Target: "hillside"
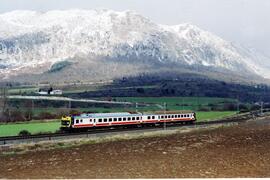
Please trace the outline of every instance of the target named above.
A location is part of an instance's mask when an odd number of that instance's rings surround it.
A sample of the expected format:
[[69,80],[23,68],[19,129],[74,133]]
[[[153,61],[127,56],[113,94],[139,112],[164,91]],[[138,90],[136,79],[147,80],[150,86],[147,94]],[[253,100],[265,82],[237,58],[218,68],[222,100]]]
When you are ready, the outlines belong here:
[[116,79],[125,76],[137,76],[144,73],[167,73],[172,69],[180,74],[185,72],[201,74],[223,80],[232,78],[250,81],[262,81],[270,76],[269,67],[263,65],[269,59],[256,52],[224,40],[213,34],[188,23],[171,26],[157,24],[135,12],[129,11],[118,12],[110,10],[98,9],[100,10],[74,10],[41,12],[29,11],[14,11],[0,15],[0,21],[2,25],[0,29],[0,76],[3,81],[37,82],[45,81],[54,82],[88,80],[103,80]]

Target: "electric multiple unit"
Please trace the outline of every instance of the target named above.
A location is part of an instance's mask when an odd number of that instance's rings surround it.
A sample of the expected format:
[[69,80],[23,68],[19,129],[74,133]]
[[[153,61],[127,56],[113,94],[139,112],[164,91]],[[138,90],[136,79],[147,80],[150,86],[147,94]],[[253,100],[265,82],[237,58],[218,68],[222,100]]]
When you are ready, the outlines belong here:
[[76,115],[67,116],[63,116],[61,122],[61,129],[65,130],[78,129],[82,129],[102,127],[123,126],[139,125],[148,124],[157,124],[169,122],[172,123],[180,123],[178,122],[187,123],[192,123],[196,121],[196,113],[187,111],[176,112],[170,111],[164,112],[160,112],[148,113],[137,113],[139,112],[133,113],[129,112],[115,113],[87,113]]

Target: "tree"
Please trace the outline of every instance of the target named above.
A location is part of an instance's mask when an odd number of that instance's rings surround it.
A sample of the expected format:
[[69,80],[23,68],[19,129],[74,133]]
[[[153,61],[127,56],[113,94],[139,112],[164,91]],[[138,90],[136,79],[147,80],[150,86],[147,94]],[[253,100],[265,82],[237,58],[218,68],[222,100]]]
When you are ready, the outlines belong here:
[[9,114],[8,110],[9,112],[8,103],[8,93],[7,88],[4,87],[0,89],[0,121],[5,121],[9,118],[8,117],[7,115]]

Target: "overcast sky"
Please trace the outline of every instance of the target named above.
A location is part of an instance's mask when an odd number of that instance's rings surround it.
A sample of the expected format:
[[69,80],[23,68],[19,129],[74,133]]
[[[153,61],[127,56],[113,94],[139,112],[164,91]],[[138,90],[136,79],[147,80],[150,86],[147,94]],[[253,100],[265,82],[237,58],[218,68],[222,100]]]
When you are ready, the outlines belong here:
[[29,10],[43,11],[59,9],[68,9],[81,8],[85,9],[102,8],[106,8],[116,10],[133,10],[149,18],[155,22],[168,25],[179,24],[184,22],[188,22],[196,25],[203,29],[207,30],[216,34],[227,40],[239,43],[247,47],[252,47],[256,49],[270,57],[270,0],[0,0],[0,13],[2,13],[14,10],[20,10],[24,9]]

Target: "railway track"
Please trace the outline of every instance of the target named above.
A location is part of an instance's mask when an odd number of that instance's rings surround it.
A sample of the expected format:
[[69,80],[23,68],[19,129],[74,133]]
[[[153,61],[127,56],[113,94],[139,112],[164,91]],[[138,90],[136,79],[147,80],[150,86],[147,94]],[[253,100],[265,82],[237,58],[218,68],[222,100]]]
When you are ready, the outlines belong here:
[[193,128],[202,127],[206,127],[210,125],[220,124],[237,123],[243,122],[257,117],[259,115],[253,115],[256,113],[244,113],[246,114],[241,114],[237,116],[232,117],[220,120],[211,121],[205,122],[197,122],[193,124],[166,124],[166,128],[165,129],[163,124],[158,126],[148,127],[125,128],[109,129],[96,129],[89,131],[85,132],[73,133],[57,133],[43,134],[24,136],[18,136],[0,137],[0,146],[6,145],[26,143],[35,143],[45,141],[62,140],[79,138],[102,137],[119,134],[136,133],[152,132],[157,131],[161,131],[162,129],[167,130],[179,129],[179,127],[188,127]]

